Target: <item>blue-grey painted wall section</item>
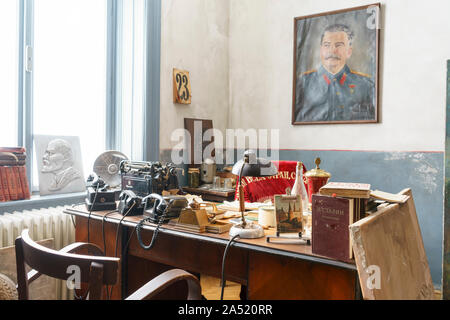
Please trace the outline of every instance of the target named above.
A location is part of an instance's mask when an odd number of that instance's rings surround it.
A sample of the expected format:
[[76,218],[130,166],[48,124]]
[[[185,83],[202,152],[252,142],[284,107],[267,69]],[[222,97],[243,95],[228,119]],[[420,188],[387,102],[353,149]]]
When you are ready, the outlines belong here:
[[[302,150],[279,150],[279,160],[288,160],[303,161],[308,170],[315,168],[314,161],[316,157],[320,157],[322,161],[320,167],[332,174],[331,180],[343,182],[353,182],[370,183],[372,190],[378,189],[387,192],[396,193],[406,188],[411,188],[412,190],[421,231],[433,281],[437,287],[441,287],[442,265],[442,241],[443,237],[442,226],[443,217],[444,153],[440,152],[377,152],[355,151],[324,151]],[[171,161],[171,150],[161,150],[161,161]],[[235,150],[235,161],[244,150]],[[186,175],[180,179],[186,185]]]
[[437,286],[441,286],[442,266],[442,243],[443,235],[442,230],[443,208],[443,157],[444,153],[400,152],[369,152],[347,151],[314,151],[280,150],[280,159],[303,161],[308,170],[314,168],[314,159],[319,156],[322,161],[320,167],[332,174],[331,181],[371,183],[371,190],[377,189],[388,192],[396,193],[405,188],[412,188],[416,210],[433,281]]

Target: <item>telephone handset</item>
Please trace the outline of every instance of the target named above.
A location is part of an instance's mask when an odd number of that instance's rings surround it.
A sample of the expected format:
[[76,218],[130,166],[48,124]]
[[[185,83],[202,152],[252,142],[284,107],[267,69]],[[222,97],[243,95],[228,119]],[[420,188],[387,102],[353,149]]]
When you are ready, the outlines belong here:
[[[161,224],[165,222],[165,216],[167,209],[167,203],[162,196],[158,194],[153,193],[141,199],[144,207],[144,213],[147,217],[139,222],[139,223],[136,227],[136,234],[140,245],[144,250],[148,250],[152,248],[155,242]],[[141,229],[145,221],[150,221],[158,224],[153,234],[152,240],[149,245],[144,245],[141,235]],[[147,209],[147,205],[153,201],[153,208],[150,210]]]
[[123,191],[122,191],[119,197],[119,201],[118,210],[121,215],[133,216],[138,215],[142,215],[144,207],[143,206],[143,199],[130,190],[125,190]]
[[[153,220],[160,220],[166,212],[168,205],[166,201],[161,195],[154,193],[151,194],[143,198],[142,201],[144,209],[144,215],[149,215],[153,216]],[[150,204],[153,203],[153,206],[151,210],[148,209],[148,205]],[[158,221],[153,221],[156,222],[160,222]]]

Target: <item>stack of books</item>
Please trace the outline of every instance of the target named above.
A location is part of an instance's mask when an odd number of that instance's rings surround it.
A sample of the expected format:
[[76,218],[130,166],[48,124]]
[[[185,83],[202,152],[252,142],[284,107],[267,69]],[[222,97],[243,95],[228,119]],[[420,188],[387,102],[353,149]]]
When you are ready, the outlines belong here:
[[312,195],[312,253],[321,255],[338,260],[346,262],[352,262],[353,258],[352,244],[349,231],[349,225],[365,217],[366,213],[366,203],[371,195],[370,184],[333,182],[330,182],[320,189],[319,194]]
[[26,150],[22,147],[0,147],[0,202],[28,199],[30,198],[30,194],[29,185],[26,172]]

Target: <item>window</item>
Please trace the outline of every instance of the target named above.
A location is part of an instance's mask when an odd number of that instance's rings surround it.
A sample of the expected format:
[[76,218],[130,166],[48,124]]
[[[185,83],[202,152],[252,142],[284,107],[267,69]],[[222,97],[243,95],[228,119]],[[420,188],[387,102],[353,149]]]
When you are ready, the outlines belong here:
[[[86,176],[92,172],[95,159],[105,148],[106,88],[106,76],[107,0],[40,0],[35,2],[34,13],[33,114],[33,134],[64,136],[79,136],[81,146],[84,172]],[[38,179],[33,179],[34,184],[37,188]],[[36,164],[33,171],[36,172]]]
[[118,117],[121,120],[119,124],[118,137],[118,144],[123,153],[135,160],[143,160],[144,113],[145,63],[145,0],[123,0],[119,1],[118,28],[118,73]]
[[[9,0],[0,2],[0,33],[2,37],[2,47],[0,63],[1,107],[0,146],[25,146],[28,151],[28,173],[35,192],[38,188],[36,157],[33,153],[33,135],[79,136],[82,150],[83,166],[85,176],[91,173],[93,164],[98,155],[109,149],[120,150],[133,160],[146,160],[148,144],[153,149],[159,139],[153,132],[150,136],[144,124],[154,112],[159,125],[159,67],[149,73],[147,60],[149,55],[147,48],[156,51],[150,55],[154,64],[159,66],[159,35],[161,2],[156,0]],[[152,90],[158,90],[157,94],[152,93],[153,99],[149,102],[147,76],[152,75]],[[154,36],[148,37],[151,32]]]
[[2,47],[0,51],[0,118],[1,122],[0,127],[0,146],[16,146],[18,137],[18,81],[18,49],[19,37],[18,28],[19,22],[18,5],[18,1],[0,1],[0,39],[2,39]]

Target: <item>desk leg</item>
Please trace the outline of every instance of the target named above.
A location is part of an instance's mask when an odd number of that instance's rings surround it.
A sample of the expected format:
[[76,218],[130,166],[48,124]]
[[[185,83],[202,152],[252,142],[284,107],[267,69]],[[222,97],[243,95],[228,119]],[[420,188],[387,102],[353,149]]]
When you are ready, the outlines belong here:
[[247,286],[243,285],[241,285],[240,295],[239,293],[240,300],[247,300],[247,290],[248,290]]

